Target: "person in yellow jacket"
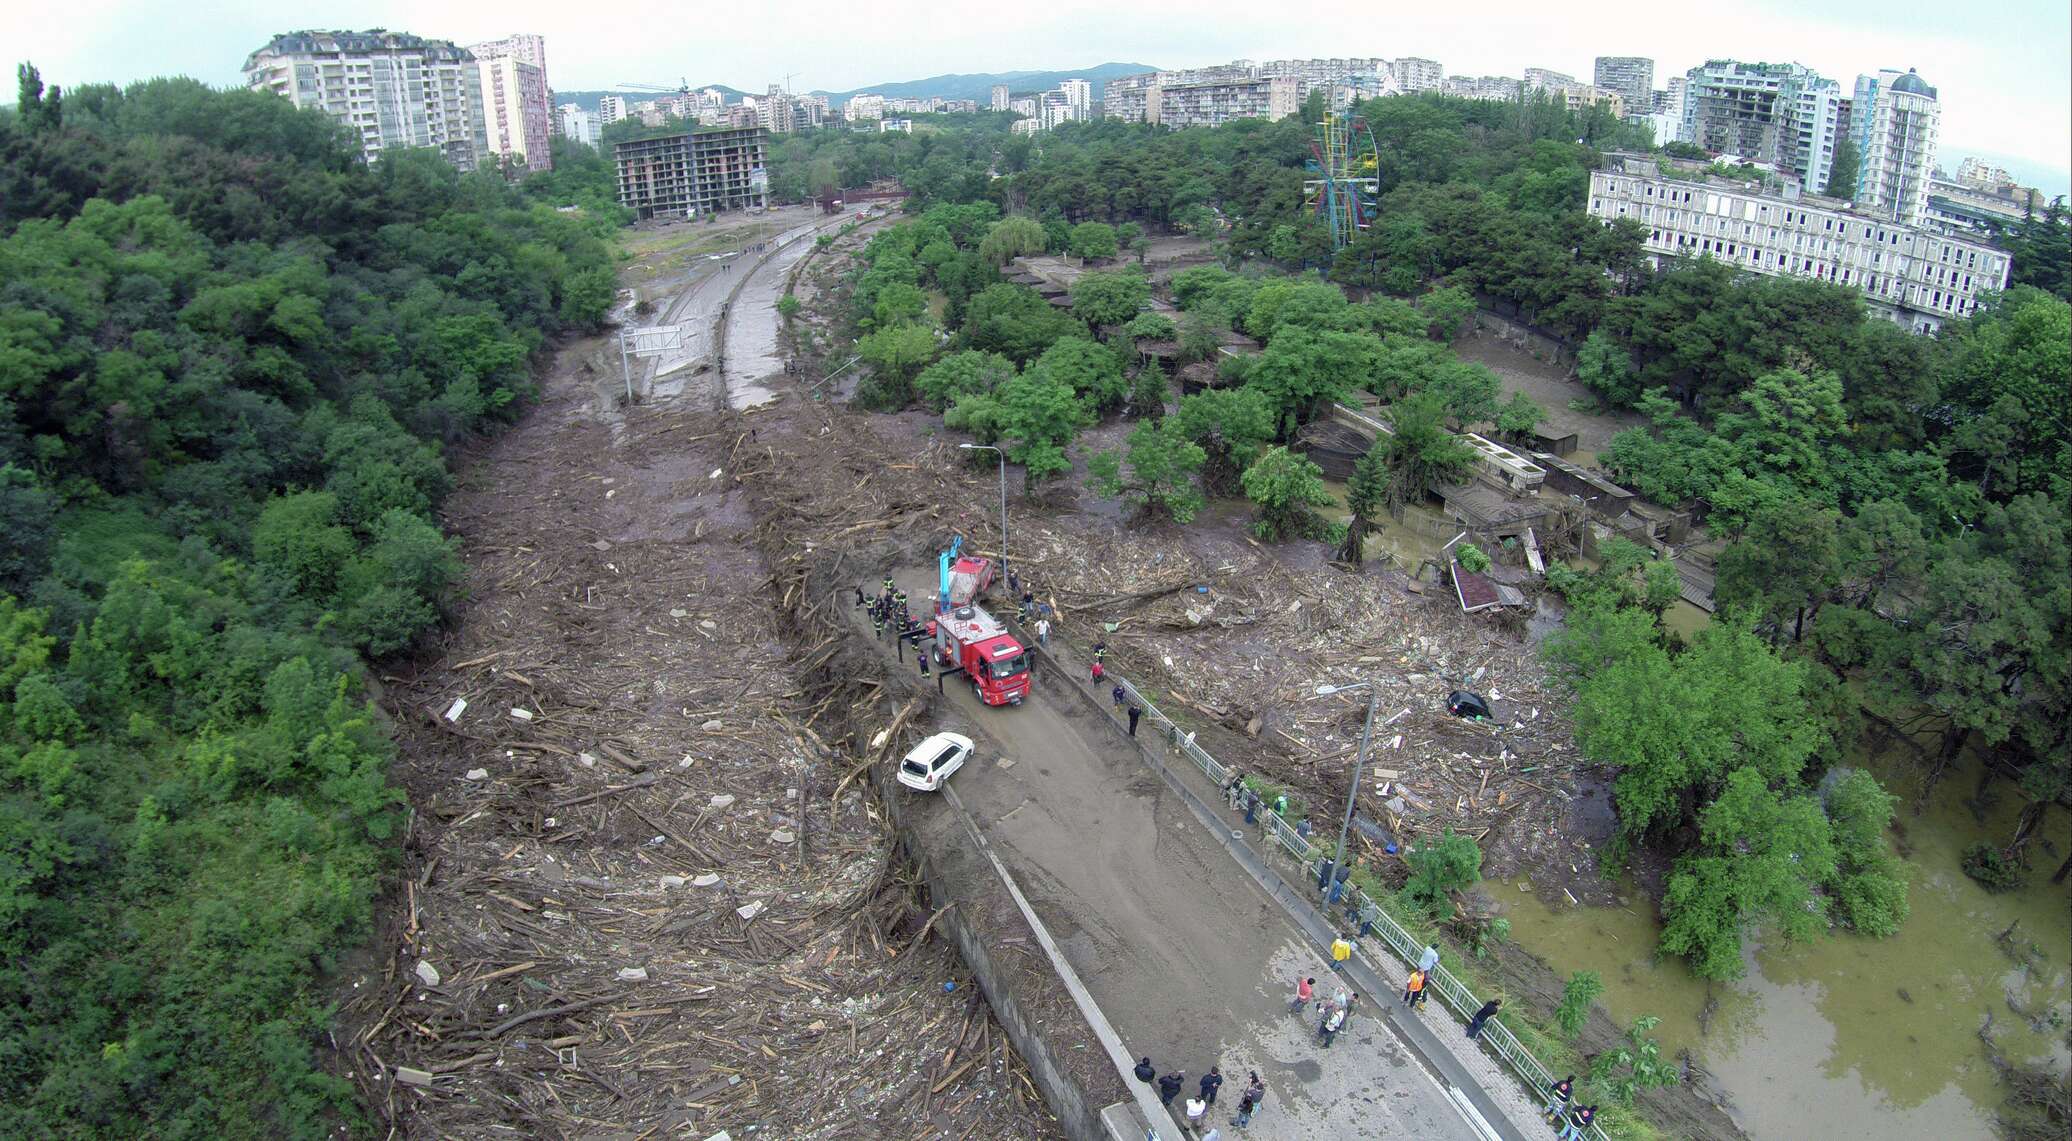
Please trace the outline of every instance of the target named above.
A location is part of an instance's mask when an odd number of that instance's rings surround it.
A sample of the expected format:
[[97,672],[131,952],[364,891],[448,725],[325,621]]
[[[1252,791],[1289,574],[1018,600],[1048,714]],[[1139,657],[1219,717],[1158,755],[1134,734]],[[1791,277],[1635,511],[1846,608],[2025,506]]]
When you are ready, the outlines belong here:
[[1344,971],[1344,965],[1352,955],[1353,945],[1341,934],[1335,937],[1331,945],[1332,969],[1336,971]]

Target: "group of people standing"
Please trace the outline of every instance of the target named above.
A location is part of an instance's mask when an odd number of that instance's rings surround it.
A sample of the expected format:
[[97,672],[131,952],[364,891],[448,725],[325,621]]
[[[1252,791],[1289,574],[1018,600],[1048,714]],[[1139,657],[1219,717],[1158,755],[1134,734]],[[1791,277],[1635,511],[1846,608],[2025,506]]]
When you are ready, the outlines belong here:
[[[1216,1141],[1221,1133],[1209,1121],[1209,1112],[1216,1104],[1224,1079],[1219,1067],[1213,1066],[1198,1079],[1196,1094],[1184,1100],[1183,1113],[1186,1126],[1197,1134],[1201,1141]],[[1140,1059],[1133,1072],[1137,1079],[1155,1088],[1162,1104],[1169,1109],[1186,1085],[1186,1072],[1178,1070],[1159,1075],[1147,1056]],[[1252,1071],[1240,1097],[1233,1123],[1240,1128],[1248,1126],[1264,1100],[1266,1093],[1265,1085],[1256,1071]]]
[[1586,1136],[1594,1122],[1598,1107],[1594,1104],[1588,1105],[1572,1106],[1575,1076],[1571,1074],[1549,1087],[1548,1100],[1542,1111],[1544,1117],[1559,1130],[1560,1141],[1575,1141]]
[[[1334,997],[1317,1000],[1318,1024],[1316,1034],[1321,1047],[1329,1048],[1336,1036],[1344,1030],[1351,1015],[1361,996],[1357,992],[1339,989]],[[1295,994],[1290,1003],[1290,1012],[1300,1014],[1313,997],[1316,980],[1312,977],[1298,978]]]

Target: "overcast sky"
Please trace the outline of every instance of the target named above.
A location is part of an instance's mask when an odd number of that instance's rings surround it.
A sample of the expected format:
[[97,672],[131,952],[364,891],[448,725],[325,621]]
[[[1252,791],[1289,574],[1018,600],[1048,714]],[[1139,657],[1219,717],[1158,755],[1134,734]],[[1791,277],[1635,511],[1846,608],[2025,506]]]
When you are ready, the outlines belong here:
[[1849,86],[1858,72],[1913,67],[1940,90],[1945,165],[1971,152],[1997,156],[2064,191],[2072,161],[2072,7],[2063,0],[2001,0],[1986,8],[1937,0],[1828,0],[1819,6],[1766,0],[1729,5],[1562,5],[1542,0],[1406,5],[1308,0],[1120,0],[1050,0],[1046,3],[961,3],[955,0],[681,5],[626,3],[540,3],[533,0],[329,0],[285,4],[243,0],[12,0],[0,6],[0,42],[14,59],[36,62],[48,81],[67,85],[183,73],[219,85],[238,83],[243,58],[277,32],[314,27],[384,27],[467,43],[524,30],[548,37],[550,82],[561,90],[604,89],[623,82],[717,82],[758,91],[794,72],[794,90],[840,90],[943,73],[1070,69],[1114,60],[1180,68],[1247,58],[1414,55],[1437,59],[1449,74],[1519,75],[1529,65],[1552,68],[1588,80],[1595,55],[1642,55],[1656,59],[1656,85],[1709,57],[1801,62]]

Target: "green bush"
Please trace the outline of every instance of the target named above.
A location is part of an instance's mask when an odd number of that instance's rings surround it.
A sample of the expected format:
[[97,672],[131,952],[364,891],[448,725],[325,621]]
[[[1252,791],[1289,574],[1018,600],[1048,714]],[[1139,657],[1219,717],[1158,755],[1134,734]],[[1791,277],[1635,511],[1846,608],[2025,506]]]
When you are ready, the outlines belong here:
[[2015,890],[2025,885],[2026,879],[2018,865],[2008,859],[1998,846],[1982,841],[1968,846],[1962,855],[1961,864],[1964,873],[1991,892],[2003,893]]

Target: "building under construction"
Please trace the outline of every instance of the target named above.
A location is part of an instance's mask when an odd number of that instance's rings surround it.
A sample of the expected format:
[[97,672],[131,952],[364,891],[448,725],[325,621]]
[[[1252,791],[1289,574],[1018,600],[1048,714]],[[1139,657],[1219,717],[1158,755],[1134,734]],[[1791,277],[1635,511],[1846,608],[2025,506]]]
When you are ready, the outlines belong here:
[[620,202],[640,219],[689,217],[736,208],[767,207],[766,147],[768,132],[761,126],[705,130],[622,142],[614,147]]

